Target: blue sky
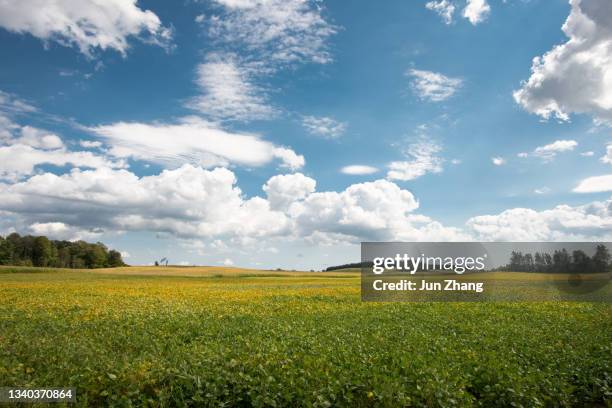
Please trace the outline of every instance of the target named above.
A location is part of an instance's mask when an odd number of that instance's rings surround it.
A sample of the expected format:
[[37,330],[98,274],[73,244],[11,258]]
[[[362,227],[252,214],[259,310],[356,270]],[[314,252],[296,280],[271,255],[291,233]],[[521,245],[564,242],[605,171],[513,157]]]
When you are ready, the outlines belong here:
[[167,255],[174,263],[235,265],[258,267],[314,268],[356,260],[361,240],[603,240],[612,237],[612,142],[610,127],[612,123],[612,8],[606,0],[505,0],[446,0],[374,3],[330,1],[228,0],[169,2],[116,0],[105,3],[60,1],[41,7],[28,0],[0,5],[0,191],[2,195],[0,232],[40,233],[63,239],[100,240],[126,253],[128,263],[146,264]]

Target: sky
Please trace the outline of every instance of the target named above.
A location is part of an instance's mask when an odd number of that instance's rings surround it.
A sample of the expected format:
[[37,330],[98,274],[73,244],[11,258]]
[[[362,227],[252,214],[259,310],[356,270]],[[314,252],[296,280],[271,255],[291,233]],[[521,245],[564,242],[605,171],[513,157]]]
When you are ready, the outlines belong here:
[[612,233],[612,3],[608,0],[438,0],[427,1],[215,0],[156,1],[94,0],[5,0],[0,7],[0,236],[13,232],[73,240],[99,241],[122,252],[127,263],[147,265],[166,256],[172,264],[213,265],[314,270],[358,260],[361,241],[611,241]]

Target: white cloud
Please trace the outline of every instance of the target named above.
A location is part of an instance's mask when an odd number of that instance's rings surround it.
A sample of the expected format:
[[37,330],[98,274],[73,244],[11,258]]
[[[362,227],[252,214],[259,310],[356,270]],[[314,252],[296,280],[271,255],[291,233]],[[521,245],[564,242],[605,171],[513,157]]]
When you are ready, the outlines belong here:
[[571,113],[590,113],[598,123],[612,123],[612,29],[610,23],[612,16],[612,3],[608,0],[570,0],[571,11],[562,28],[565,35],[569,38],[567,42],[556,46],[542,56],[533,58],[530,78],[522,84],[521,89],[514,92],[514,99],[526,110],[547,119],[554,117],[563,121],[569,120]]
[[79,143],[80,146],[86,148],[98,148],[102,147],[102,143],[99,141],[80,140]]
[[588,151],[580,153],[581,156],[586,157],[590,157],[594,156],[595,153],[592,151]]
[[232,133],[222,130],[214,124],[195,117],[187,117],[174,124],[122,122],[90,128],[92,132],[106,139],[107,144],[111,146],[109,153],[117,157],[126,158],[131,157],[137,159],[178,166],[183,163],[190,163],[206,167],[231,164],[251,166],[260,166],[278,158],[282,166],[294,169],[304,166],[304,158],[288,148],[275,145],[262,139],[256,135],[244,133]]
[[298,174],[278,175],[274,176],[267,181],[263,188],[272,209],[279,209],[284,210],[288,209],[291,204],[295,202],[303,199],[309,194],[315,191],[316,183],[314,179],[304,176],[303,174],[297,173]]
[[214,120],[234,120],[243,121],[261,119],[270,119],[278,113],[274,108],[268,105],[266,95],[262,89],[253,83],[253,77],[257,72],[249,67],[240,65],[236,57],[225,54],[212,54],[207,57],[207,61],[198,66],[196,82],[203,94],[189,100],[187,106],[200,112]]
[[339,122],[332,118],[328,117],[305,116],[302,121],[302,125],[309,133],[314,135],[332,139],[341,136],[346,130],[347,126],[346,122]]
[[33,173],[36,166],[43,165],[47,165],[64,166],[68,165],[81,168],[122,168],[127,166],[123,160],[113,161],[104,157],[95,155],[90,152],[74,152],[64,149],[46,150],[34,148],[30,146],[21,144],[15,144],[6,146],[0,146],[0,178],[11,179],[13,180]]
[[309,195],[303,200],[290,205],[289,213],[297,224],[298,236],[310,237],[314,242],[326,242],[369,240],[445,240],[466,238],[457,229],[445,227],[427,217],[412,213],[418,206],[418,202],[410,192],[399,188],[396,184],[386,180],[350,185],[346,190],[339,192],[316,192]]
[[375,173],[379,171],[380,170],[375,167],[374,167],[366,165],[351,165],[343,167],[342,166],[341,173],[349,175],[367,175]]
[[30,225],[29,229],[33,235],[41,236],[42,235],[49,237],[53,239],[74,241],[77,240],[89,240],[98,238],[101,234],[101,231],[91,230],[85,230],[78,227],[71,226],[61,222],[47,222],[43,223],[37,222]]
[[276,64],[286,65],[301,62],[327,63],[332,60],[326,42],[328,38],[337,32],[337,28],[326,21],[322,15],[322,6],[318,2],[306,0],[214,0],[221,8],[221,14],[212,16],[209,20],[209,35],[214,39],[227,45],[242,50],[241,55],[245,55],[244,49],[255,55],[256,60],[265,61],[267,65]]
[[405,74],[412,78],[411,83],[411,87],[414,92],[420,99],[435,102],[440,102],[449,98],[455,94],[462,85],[463,81],[459,78],[451,78],[439,73],[423,70],[411,69]]
[[121,255],[123,259],[130,258],[131,256],[131,254],[129,252],[125,251],[121,251]]
[[534,190],[534,193],[540,195],[546,194],[550,192],[551,191],[549,187],[541,187],[543,188],[538,188]]
[[455,11],[455,7],[453,3],[447,0],[440,0],[438,1],[430,1],[425,4],[426,8],[435,12],[440,16],[447,25],[452,23],[454,11]]
[[578,144],[575,140],[557,140],[552,143],[542,146],[537,147],[533,152],[534,156],[541,158],[546,161],[552,160],[558,153],[573,151]]
[[463,11],[463,17],[469,20],[471,24],[476,25],[486,20],[486,19],[490,13],[490,7],[487,0],[466,0],[466,6]]
[[493,164],[497,166],[501,166],[505,164],[506,164],[506,160],[504,158],[497,156],[499,157],[492,157],[491,159]]
[[602,155],[601,159],[600,159],[603,163],[612,164],[612,143],[611,143],[606,146],[606,153],[603,157]]
[[186,165],[177,169],[164,171],[158,175],[139,177],[126,170],[114,170],[106,168],[84,171],[76,169],[61,176],[48,173],[33,176],[25,181],[12,184],[0,184],[0,210],[21,217],[24,222],[40,232],[69,235],[70,231],[93,231],[97,233],[112,231],[154,231],[188,238],[195,237],[229,240],[236,242],[253,242],[280,237],[284,239],[335,240],[354,242],[365,239],[439,239],[466,238],[459,230],[445,227],[430,218],[414,213],[419,204],[411,193],[386,180],[352,185],[342,192],[314,192],[315,181],[300,174],[273,176],[264,187],[268,199],[259,197],[245,198],[236,184],[236,178],[230,170],[219,168],[210,171]]
[[601,192],[612,191],[612,174],[608,174],[610,175],[595,176],[584,179],[571,191],[578,193],[592,193]]
[[566,205],[560,205],[550,210],[538,211],[526,208],[515,208],[504,211],[496,215],[486,215],[470,218],[466,224],[468,231],[479,241],[573,241],[608,240],[612,238],[612,199],[604,202],[594,202],[586,205],[574,207]]
[[233,266],[234,264],[234,262],[229,258],[225,258],[222,263],[225,266]]
[[14,33],[28,33],[46,42],[54,41],[67,46],[75,45],[85,55],[91,56],[94,49],[113,49],[125,55],[129,47],[127,37],[139,37],[145,41],[163,45],[167,44],[171,38],[171,30],[162,26],[159,16],[149,10],[142,10],[136,4],[136,0],[107,0],[103,1],[89,0],[56,0],[52,1],[30,0],[5,0],[0,2],[0,26]]
[[437,155],[441,150],[441,146],[433,141],[428,141],[422,140],[409,145],[404,154],[409,160],[403,161],[395,161],[388,164],[389,170],[386,177],[390,179],[406,181],[415,179],[429,173],[438,173],[443,170],[442,165],[443,160]]
[[42,149],[58,149],[64,147],[62,140],[56,135],[47,131],[29,126],[23,126],[21,129],[21,136],[12,143],[21,144]]

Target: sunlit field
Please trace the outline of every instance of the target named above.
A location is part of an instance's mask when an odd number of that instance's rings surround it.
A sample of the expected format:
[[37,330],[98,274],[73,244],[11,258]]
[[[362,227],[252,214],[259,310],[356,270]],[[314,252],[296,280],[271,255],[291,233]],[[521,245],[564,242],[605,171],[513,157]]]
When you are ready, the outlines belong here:
[[77,406],[320,406],[612,406],[612,306],[605,303],[567,303],[559,302],[513,303],[361,303],[358,272],[306,273],[249,270],[234,268],[120,268],[105,270],[64,270],[0,267],[0,386],[43,387],[77,387]]

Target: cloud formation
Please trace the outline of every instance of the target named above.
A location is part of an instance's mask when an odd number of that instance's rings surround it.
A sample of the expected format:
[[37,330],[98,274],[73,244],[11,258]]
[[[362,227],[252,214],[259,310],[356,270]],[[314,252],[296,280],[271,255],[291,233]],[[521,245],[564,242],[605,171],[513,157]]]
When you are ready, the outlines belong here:
[[346,130],[347,126],[346,122],[340,122],[332,118],[328,117],[304,116],[302,122],[303,127],[311,134],[325,138],[331,139],[340,137]]
[[220,13],[211,17],[208,22],[209,26],[208,32],[211,38],[226,46],[251,53],[256,61],[264,61],[268,64],[287,65],[306,62],[325,64],[332,60],[327,44],[327,39],[337,32],[337,28],[323,18],[321,5],[312,0],[214,0],[219,7]]
[[46,42],[53,41],[66,46],[76,46],[84,55],[91,56],[95,49],[105,50],[112,49],[125,56],[129,47],[128,37],[138,37],[144,41],[166,46],[172,38],[172,30],[163,26],[158,16],[150,10],[143,10],[136,5],[137,0],[106,0],[102,1],[88,0],[58,0],[50,1],[28,0],[5,0],[0,2],[0,26],[14,33],[27,33]]
[[304,165],[304,158],[288,148],[263,140],[257,135],[245,133],[232,133],[224,130],[212,123],[196,117],[184,117],[177,123],[168,124],[156,123],[120,122],[90,128],[90,131],[104,139],[109,148],[109,154],[119,158],[132,158],[177,167],[184,163],[188,163],[205,167],[223,166],[231,164],[250,166],[261,166],[275,159],[279,159],[283,168],[298,169]]
[[612,174],[607,175],[595,176],[586,178],[581,181],[573,190],[573,192],[580,193],[592,193],[612,191]]
[[240,64],[237,57],[227,54],[212,54],[207,57],[205,62],[198,66],[196,83],[202,93],[189,101],[187,106],[214,120],[225,120],[246,121],[260,119],[269,119],[275,116],[278,112],[268,104],[267,97],[263,89],[256,85],[254,81],[257,70]]
[[486,215],[470,218],[466,223],[467,230],[476,240],[485,241],[568,241],[610,240],[612,236],[612,199],[574,207],[566,205],[560,205],[550,210],[538,211],[526,208],[515,208],[504,211],[496,215]]
[[341,173],[349,175],[366,175],[373,174],[379,171],[379,169],[375,167],[366,165],[350,165],[341,168]]
[[452,23],[453,19],[453,15],[455,10],[455,7],[453,3],[447,0],[441,0],[437,1],[431,1],[427,2],[425,6],[426,8],[435,12],[443,19],[444,23],[448,25]]
[[522,83],[520,89],[514,92],[514,100],[526,110],[547,119],[553,117],[562,121],[568,121],[572,113],[591,114],[597,123],[612,123],[612,26],[610,22],[612,18],[612,3],[608,0],[570,0],[571,11],[562,28],[568,38],[567,42],[556,46],[546,53],[533,59],[530,78]]
[[437,155],[442,149],[440,145],[432,141],[423,139],[417,142],[409,144],[407,148],[404,152],[404,156],[409,160],[391,162],[388,166],[389,170],[387,174],[387,178],[393,180],[399,180],[406,181],[415,179],[429,173],[439,173],[443,170],[442,166],[443,160]]
[[440,73],[430,71],[414,69],[410,69],[406,74],[411,78],[410,85],[413,91],[421,100],[433,102],[440,102],[448,99],[456,93],[462,85],[463,81],[459,78],[454,78],[448,77]]
[[490,7],[487,0],[467,0],[466,5],[464,9],[462,14],[464,18],[468,19],[472,25],[476,25],[485,21],[490,13]]

